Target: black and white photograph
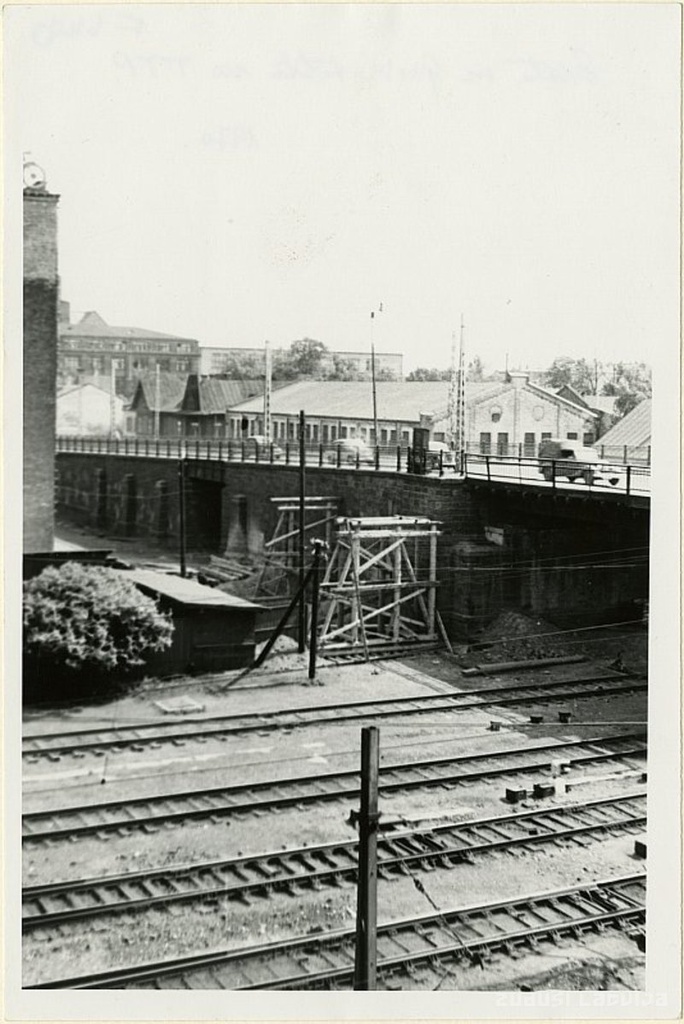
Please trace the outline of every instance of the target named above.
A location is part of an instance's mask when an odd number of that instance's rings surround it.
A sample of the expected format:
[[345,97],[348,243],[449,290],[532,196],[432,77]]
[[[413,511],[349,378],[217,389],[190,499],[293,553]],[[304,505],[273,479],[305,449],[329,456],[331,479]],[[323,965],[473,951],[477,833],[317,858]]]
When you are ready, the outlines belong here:
[[4,133],[5,1007],[6,1020],[673,1019],[681,1017],[680,476],[681,5],[673,3],[231,3],[10,4],[4,8]]

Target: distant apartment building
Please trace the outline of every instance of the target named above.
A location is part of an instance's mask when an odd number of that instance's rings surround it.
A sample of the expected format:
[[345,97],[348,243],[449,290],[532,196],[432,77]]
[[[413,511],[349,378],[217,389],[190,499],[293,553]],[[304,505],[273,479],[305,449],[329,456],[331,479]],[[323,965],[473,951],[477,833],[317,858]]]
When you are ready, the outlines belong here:
[[[227,362],[235,356],[246,358],[264,359],[264,348],[226,348],[201,346],[200,374],[205,375],[216,375],[224,372]],[[335,358],[352,363],[355,370],[362,374],[371,374],[371,358],[370,351],[355,351],[333,350],[328,352],[323,361],[323,367],[332,370]],[[375,356],[376,373],[381,370],[391,372],[397,380],[403,379],[403,353],[384,353],[376,351]],[[276,352],[285,352],[288,350],[280,348]]]
[[110,325],[95,311],[86,312],[77,323],[71,325],[69,304],[61,301],[58,354],[58,378],[62,385],[80,383],[84,377],[111,379],[113,364],[116,372],[117,391],[130,397],[137,379],[155,370],[177,373],[198,373],[200,363],[200,349],[198,340],[171,335],[142,328]]

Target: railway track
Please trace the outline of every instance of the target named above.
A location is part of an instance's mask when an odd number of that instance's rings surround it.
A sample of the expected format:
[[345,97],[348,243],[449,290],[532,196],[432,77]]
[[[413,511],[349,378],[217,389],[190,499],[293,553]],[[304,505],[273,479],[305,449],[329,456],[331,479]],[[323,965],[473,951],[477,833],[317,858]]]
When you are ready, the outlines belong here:
[[234,735],[327,724],[336,724],[388,717],[457,711],[469,709],[609,696],[631,691],[648,689],[644,678],[627,678],[622,674],[602,674],[569,681],[551,681],[488,687],[468,691],[379,700],[317,705],[246,715],[209,716],[186,718],[181,722],[163,723],[158,722],[75,730],[56,733],[28,734],[23,737],[22,755],[30,764],[45,760],[56,761],[65,756],[81,757],[90,754],[98,756],[128,749],[138,750],[170,744],[178,746],[188,742],[205,742],[212,737],[223,741]]
[[[646,875],[636,874],[599,881],[581,886],[519,896],[511,899],[438,912],[379,925],[377,936],[378,988],[401,989],[403,979],[422,969],[449,971],[449,966],[464,962],[484,964],[493,954],[515,955],[546,942],[558,944],[565,938],[577,938],[588,932],[616,928],[636,933],[644,929],[645,915]],[[354,975],[355,935],[353,928],[305,936],[240,949],[220,950],[77,977],[59,979],[29,987],[36,989],[102,989],[283,990],[350,989]]]
[[[127,833],[133,830],[155,831],[159,827],[185,821],[206,819],[218,821],[228,816],[244,815],[335,800],[359,797],[360,779],[359,770],[345,770],[281,780],[266,780],[209,789],[199,789],[178,793],[94,803],[24,814],[22,820],[22,841],[27,845],[53,840]],[[646,745],[643,733],[626,733],[566,742],[562,741],[453,757],[444,757],[400,764],[381,764],[379,790],[383,794],[435,786],[450,786],[549,769],[550,760],[565,760],[573,767],[645,757]]]
[[[22,927],[24,931],[79,922],[101,916],[199,900],[236,899],[247,901],[279,892],[292,895],[302,890],[350,882],[356,885],[358,857],[357,841],[332,843],[225,860],[27,887],[23,891]],[[452,867],[477,855],[548,844],[585,843],[599,836],[642,831],[646,820],[646,794],[631,793],[624,796],[507,815],[482,818],[417,830],[383,828],[378,841],[379,878],[390,878],[428,867]]]

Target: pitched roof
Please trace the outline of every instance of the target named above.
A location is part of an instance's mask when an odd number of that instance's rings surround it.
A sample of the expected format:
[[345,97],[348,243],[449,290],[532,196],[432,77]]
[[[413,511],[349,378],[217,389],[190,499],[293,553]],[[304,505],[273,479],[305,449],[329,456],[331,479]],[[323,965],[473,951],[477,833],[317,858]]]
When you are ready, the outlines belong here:
[[196,340],[142,328],[108,325],[97,312],[91,311],[85,314],[78,323],[61,327],[59,333],[61,337],[81,337],[111,339],[133,338],[138,339],[168,339],[178,341],[194,341],[199,344]]
[[[271,402],[271,413],[275,415],[295,415],[303,408],[309,416],[334,417],[373,420],[372,384],[368,381],[316,381],[306,380],[293,383],[273,391]],[[378,418],[387,421],[397,420],[398,415],[403,422],[418,422],[421,414],[445,414],[448,402],[449,381],[411,382],[383,382],[376,383]],[[487,394],[501,390],[501,382],[468,383],[468,398],[479,400]],[[257,413],[262,411],[261,399],[252,399],[235,404],[232,411]]]
[[651,441],[651,421],[652,399],[644,399],[630,412],[619,421],[605,434],[600,437],[599,442],[602,446],[618,446],[641,447],[649,445]]
[[141,377],[138,381],[130,407],[135,410],[140,401],[144,400],[149,410],[153,411],[168,412],[179,411],[186,393],[187,375],[183,375],[161,372],[159,376],[159,403],[157,407],[157,380],[156,375],[148,375]]
[[200,412],[208,414],[224,413],[227,409],[246,399],[263,394],[264,386],[263,381],[253,380],[231,380],[208,377],[200,380],[199,385],[199,392]]

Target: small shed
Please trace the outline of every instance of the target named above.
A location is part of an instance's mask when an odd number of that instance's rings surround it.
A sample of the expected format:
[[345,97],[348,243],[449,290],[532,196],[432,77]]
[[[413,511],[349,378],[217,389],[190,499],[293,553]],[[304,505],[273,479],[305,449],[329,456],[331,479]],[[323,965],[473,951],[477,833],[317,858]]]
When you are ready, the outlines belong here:
[[254,659],[256,618],[259,605],[189,579],[152,570],[135,568],[122,571],[140,590],[156,600],[161,610],[171,612],[175,626],[172,646],[164,651],[150,654],[146,660],[148,671],[158,675],[229,670],[248,666]]

